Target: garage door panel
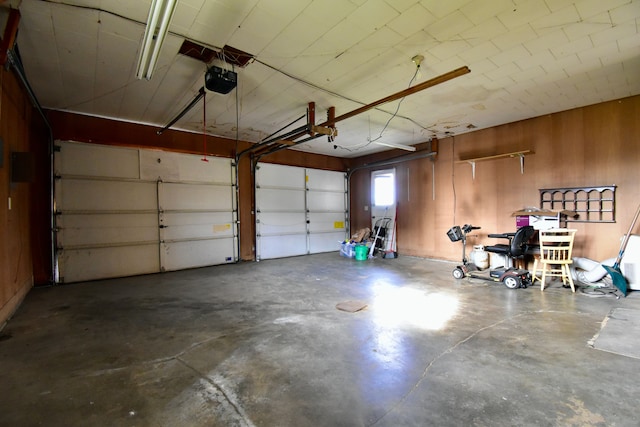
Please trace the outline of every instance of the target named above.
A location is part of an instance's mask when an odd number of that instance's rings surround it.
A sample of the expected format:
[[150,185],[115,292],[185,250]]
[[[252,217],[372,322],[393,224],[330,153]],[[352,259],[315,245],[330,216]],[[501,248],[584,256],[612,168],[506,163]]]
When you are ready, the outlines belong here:
[[294,188],[301,189],[305,189],[305,172],[304,168],[264,163],[260,163],[256,173],[256,186],[261,187]]
[[145,182],[108,181],[94,180],[64,179],[58,183],[57,203],[61,211],[116,211],[157,210],[156,184]]
[[161,223],[163,227],[161,231],[163,240],[189,239],[204,238],[218,238],[225,237],[229,238],[234,236],[233,223],[233,214],[230,212],[192,212],[188,213],[165,213],[161,214]]
[[59,260],[61,273],[60,281],[68,283],[106,278],[122,277],[159,272],[159,257],[157,243],[148,245],[136,245],[120,247],[112,247],[72,250],[66,250],[62,252]]
[[307,177],[307,189],[311,190],[340,191],[344,192],[345,188],[345,174],[340,172],[311,169],[306,169]]
[[109,245],[142,242],[152,242],[158,240],[158,214],[148,213],[146,214],[102,214],[82,215],[72,214],[60,216],[57,225],[59,230],[58,235],[58,245],[67,248],[86,245]]
[[307,237],[305,233],[304,235],[289,235],[267,236],[262,236],[259,241],[258,253],[259,259],[268,259],[302,255],[307,254],[306,246],[307,244]]
[[161,248],[163,260],[162,265],[164,271],[171,271],[189,268],[193,268],[233,262],[235,258],[235,238],[225,238],[223,239],[199,240],[198,241],[168,242],[161,244]]
[[257,231],[260,236],[282,234],[306,234],[306,218],[304,213],[260,213],[260,219],[257,225]]
[[159,188],[160,200],[160,209],[165,210],[232,210],[232,203],[233,193],[230,186],[193,184],[167,183],[161,183]]
[[309,215],[309,233],[326,232],[339,232],[346,233],[345,222],[345,213],[321,213],[311,212]]
[[[67,142],[57,142],[61,149],[55,155],[56,171],[64,171],[55,182],[56,210],[58,231],[56,237],[60,281],[77,281],[142,274],[225,263],[236,260],[237,248],[235,198],[232,163],[230,159],[210,159],[203,163],[200,156],[148,150],[140,150]],[[178,182],[165,182],[170,177]]]
[[102,145],[67,142],[60,145],[60,149],[61,155],[57,155],[55,159],[55,169],[57,175],[76,175],[83,176],[139,179],[139,151],[134,149],[106,146]]
[[340,251],[341,244],[344,240],[345,236],[344,232],[328,232],[324,233],[317,233],[311,234],[309,239],[310,243],[310,253],[319,253],[336,251]]
[[181,181],[216,183],[230,185],[232,181],[233,173],[231,163],[228,159],[208,157],[206,162],[202,161],[202,157],[193,155],[150,150],[143,150],[140,154],[140,172],[141,178],[146,180]]
[[260,188],[256,195],[256,208],[262,212],[269,211],[299,211],[304,212],[305,208],[305,194],[304,190],[270,189]]
[[310,191],[308,195],[307,208],[311,211],[340,211],[344,212],[345,208],[345,197],[344,193],[326,192],[312,192]]
[[346,231],[346,220],[345,173],[278,165],[260,164],[256,176],[256,196],[257,242],[259,258],[276,258],[280,257],[339,250],[339,243],[344,240]]

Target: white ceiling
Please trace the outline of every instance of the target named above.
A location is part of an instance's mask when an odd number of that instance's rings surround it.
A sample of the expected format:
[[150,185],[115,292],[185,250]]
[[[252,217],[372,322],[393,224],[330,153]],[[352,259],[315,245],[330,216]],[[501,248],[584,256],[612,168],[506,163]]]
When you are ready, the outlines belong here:
[[[217,50],[226,44],[256,56],[245,68],[237,68],[238,88],[226,95],[206,93],[206,132],[235,139],[237,125],[239,139],[257,142],[306,113],[308,102],[316,102],[316,123],[324,122],[327,109],[334,105],[337,116],[457,68],[468,65],[470,73],[338,123],[338,136],[332,144],[324,137],[298,145],[296,149],[335,156],[354,157],[389,148],[377,144],[381,141],[409,145],[450,134],[457,134],[600,102],[640,94],[640,0],[179,0],[157,67],[151,81],[135,79],[135,67],[151,0],[15,0],[8,3],[20,9],[21,17],[17,43],[29,81],[43,107],[154,125],[163,127],[195,97],[204,83],[206,64],[177,53],[185,38]],[[203,105],[201,101],[172,128],[203,132]],[[426,57],[414,81],[417,68],[411,58],[418,54]]]

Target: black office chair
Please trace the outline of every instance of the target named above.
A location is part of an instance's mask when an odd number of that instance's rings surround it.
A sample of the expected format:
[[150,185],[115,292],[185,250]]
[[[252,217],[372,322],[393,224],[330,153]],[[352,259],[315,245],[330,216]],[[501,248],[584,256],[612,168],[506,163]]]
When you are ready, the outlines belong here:
[[489,234],[488,237],[493,238],[504,238],[509,239],[509,244],[498,244],[484,247],[485,251],[502,255],[511,259],[523,258],[527,251],[529,241],[535,233],[533,226],[523,226],[513,233]]

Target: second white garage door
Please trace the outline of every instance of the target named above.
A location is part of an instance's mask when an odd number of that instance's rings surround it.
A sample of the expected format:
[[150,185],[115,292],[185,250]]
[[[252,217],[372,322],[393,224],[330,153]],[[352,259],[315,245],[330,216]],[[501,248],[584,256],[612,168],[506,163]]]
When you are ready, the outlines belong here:
[[347,233],[346,178],[345,173],[263,163],[259,163],[256,170],[256,256],[258,260],[325,252],[338,251]]

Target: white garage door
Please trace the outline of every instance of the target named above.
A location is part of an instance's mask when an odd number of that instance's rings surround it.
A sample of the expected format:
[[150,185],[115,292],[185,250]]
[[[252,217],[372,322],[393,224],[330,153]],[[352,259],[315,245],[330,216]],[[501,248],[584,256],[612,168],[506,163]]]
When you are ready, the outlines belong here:
[[55,154],[57,235],[59,282],[71,282],[133,275],[219,264],[236,261],[237,245],[235,193],[233,183],[234,172],[229,159],[208,158],[208,162],[202,162],[201,156],[69,142],[58,142],[59,151]]
[[279,165],[260,163],[256,171],[256,256],[258,260],[332,251],[338,251],[346,235],[346,180],[345,173]]

